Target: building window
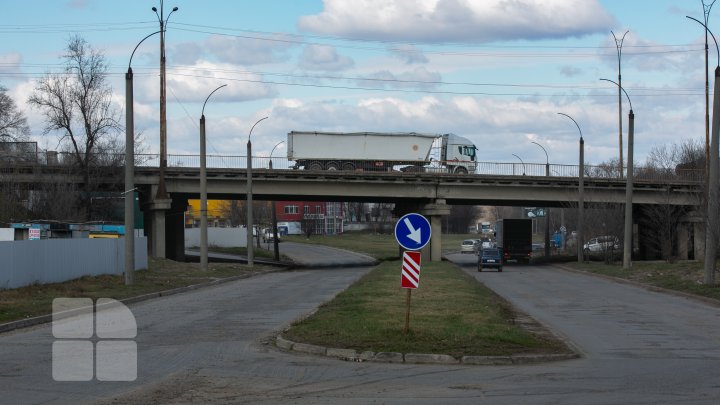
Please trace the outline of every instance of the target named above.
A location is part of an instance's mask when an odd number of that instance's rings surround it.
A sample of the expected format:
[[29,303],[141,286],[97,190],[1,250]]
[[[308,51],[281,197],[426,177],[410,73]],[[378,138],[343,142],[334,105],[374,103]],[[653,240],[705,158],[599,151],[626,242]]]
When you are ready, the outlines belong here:
[[294,205],[288,205],[284,207],[284,213],[287,214],[297,214],[299,210],[298,211],[298,206]]
[[321,207],[322,206],[318,205],[316,207],[316,214],[318,214],[322,213]]
[[304,208],[304,214],[309,214],[310,212],[310,207],[307,205],[305,205]]

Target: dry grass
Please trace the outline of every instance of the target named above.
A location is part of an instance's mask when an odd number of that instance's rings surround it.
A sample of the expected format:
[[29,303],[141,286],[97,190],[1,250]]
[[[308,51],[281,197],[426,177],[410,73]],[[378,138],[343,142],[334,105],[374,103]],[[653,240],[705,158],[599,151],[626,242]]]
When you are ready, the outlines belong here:
[[412,291],[410,333],[404,334],[404,326],[406,290],[399,288],[400,278],[400,262],[385,262],[327,304],[322,306],[313,316],[292,326],[284,335],[292,340],[339,348],[349,348],[359,350],[425,353],[446,353],[458,357],[465,355],[506,355],[526,352],[539,353],[556,353],[565,351],[564,344],[537,336],[514,324],[514,316],[510,307],[499,297],[448,262],[423,264],[419,289]]

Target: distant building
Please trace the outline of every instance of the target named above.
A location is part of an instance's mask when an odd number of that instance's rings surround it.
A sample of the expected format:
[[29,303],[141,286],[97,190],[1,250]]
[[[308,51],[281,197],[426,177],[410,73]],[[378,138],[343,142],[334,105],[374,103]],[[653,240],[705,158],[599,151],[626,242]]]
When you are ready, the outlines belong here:
[[[231,226],[230,218],[228,217],[230,213],[229,207],[230,201],[220,200],[208,200],[208,211],[208,227],[227,227]],[[191,228],[200,227],[201,214],[200,207],[200,199],[196,200],[188,200],[188,209],[185,214],[185,228]]]
[[343,217],[343,204],[339,202],[317,202],[295,201],[276,202],[276,214],[278,222],[298,223],[304,232],[310,226],[312,230],[312,234],[321,235],[329,235],[342,233],[344,224]]

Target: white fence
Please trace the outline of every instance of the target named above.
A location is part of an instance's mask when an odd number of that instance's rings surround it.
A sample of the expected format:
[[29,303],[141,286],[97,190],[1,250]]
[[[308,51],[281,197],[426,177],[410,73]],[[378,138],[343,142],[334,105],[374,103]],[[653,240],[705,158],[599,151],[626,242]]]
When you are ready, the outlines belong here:
[[[122,275],[124,271],[124,238],[112,239],[57,239],[10,241],[0,242],[0,289],[18,288],[36,283],[41,284],[62,282],[86,276],[109,275]],[[147,241],[146,237],[135,237],[135,269],[139,270],[148,268]]]
[[[208,227],[208,246],[225,247],[247,247],[247,228],[245,227],[228,228],[212,227]],[[184,244],[186,248],[200,247],[200,228],[187,228],[184,230],[185,236]]]

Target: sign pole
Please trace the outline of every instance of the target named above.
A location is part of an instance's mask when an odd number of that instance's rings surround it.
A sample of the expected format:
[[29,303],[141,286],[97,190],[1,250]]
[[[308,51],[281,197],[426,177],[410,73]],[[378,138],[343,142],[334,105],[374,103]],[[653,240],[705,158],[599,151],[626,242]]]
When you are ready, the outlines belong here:
[[406,301],[406,313],[405,318],[404,333],[407,334],[409,333],[410,307],[411,301],[411,293],[412,289],[405,289],[407,290]]

